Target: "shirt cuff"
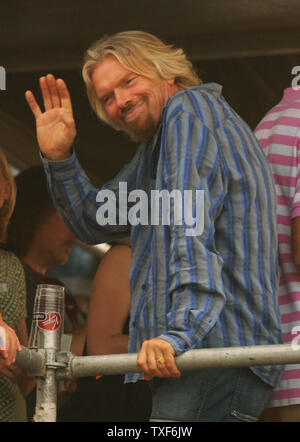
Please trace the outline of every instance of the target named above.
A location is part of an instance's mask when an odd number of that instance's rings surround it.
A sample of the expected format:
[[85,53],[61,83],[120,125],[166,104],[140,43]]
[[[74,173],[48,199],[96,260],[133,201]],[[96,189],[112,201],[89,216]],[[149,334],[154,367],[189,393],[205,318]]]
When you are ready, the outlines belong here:
[[174,349],[176,354],[176,356],[178,356],[191,349],[191,345],[188,344],[187,341],[182,338],[169,334],[163,334],[157,337],[170,343]]
[[45,170],[47,174],[54,178],[58,181],[65,181],[73,178],[78,172],[78,165],[79,165],[77,157],[73,147],[70,157],[64,160],[56,161],[47,159],[40,151],[40,156]]

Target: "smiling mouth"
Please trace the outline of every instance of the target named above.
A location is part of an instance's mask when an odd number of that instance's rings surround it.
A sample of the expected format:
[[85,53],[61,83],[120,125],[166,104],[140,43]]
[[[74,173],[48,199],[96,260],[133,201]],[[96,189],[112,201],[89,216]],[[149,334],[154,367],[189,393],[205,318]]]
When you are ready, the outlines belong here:
[[129,122],[135,118],[137,113],[138,113],[142,105],[143,107],[144,102],[142,101],[132,107],[128,110],[124,112],[123,118],[125,122]]

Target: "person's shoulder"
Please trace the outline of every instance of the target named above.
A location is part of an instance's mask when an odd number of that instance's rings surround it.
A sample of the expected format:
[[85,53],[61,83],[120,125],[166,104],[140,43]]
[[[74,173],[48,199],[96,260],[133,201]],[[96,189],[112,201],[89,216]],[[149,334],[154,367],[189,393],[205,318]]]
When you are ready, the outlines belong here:
[[12,252],[1,249],[0,250],[0,258],[2,262],[2,271],[5,267],[5,273],[9,276],[7,277],[17,279],[21,277],[24,278],[24,269],[22,264],[18,257]]
[[131,261],[131,249],[128,245],[118,244],[112,246],[102,257],[96,273],[95,280],[99,284],[100,282],[107,281],[111,284],[110,280],[111,281],[116,282],[117,279],[122,278],[122,275],[126,275],[129,276],[129,273]]
[[121,263],[123,262],[131,259],[131,247],[125,244],[115,244],[107,251],[102,259],[103,264],[104,263],[108,263],[112,261]]
[[186,113],[202,120],[205,120],[204,116],[205,112],[210,112],[213,107],[218,105],[218,102],[221,98],[222,87],[216,83],[204,83],[178,92],[169,98],[166,104],[166,118],[176,117],[182,114]]
[[8,264],[14,265],[16,267],[23,268],[22,264],[19,259],[13,252],[0,249],[0,259],[5,261]]

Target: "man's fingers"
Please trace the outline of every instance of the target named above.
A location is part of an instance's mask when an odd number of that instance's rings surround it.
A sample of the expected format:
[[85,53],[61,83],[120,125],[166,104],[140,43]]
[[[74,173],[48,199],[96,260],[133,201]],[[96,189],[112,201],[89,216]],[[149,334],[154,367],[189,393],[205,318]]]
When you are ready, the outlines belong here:
[[146,342],[145,340],[139,353],[137,362],[139,366],[145,374],[145,379],[149,380],[155,376],[160,377],[177,377],[181,376],[181,373],[176,365],[175,358],[175,352],[173,348],[170,344],[163,340],[159,338],[155,338]]
[[38,118],[42,113],[42,112],[38,104],[37,103],[33,94],[31,91],[26,91],[25,96],[27,102],[35,118]]
[[164,355],[162,354],[156,354],[155,358],[156,370],[156,376],[161,377],[168,377],[171,375],[168,368],[166,364],[166,359]]
[[54,76],[52,74],[48,74],[46,78],[47,83],[50,94],[52,105],[52,107],[61,107],[61,102],[60,98],[56,84],[56,80]]
[[63,79],[57,79],[56,82],[57,89],[60,97],[62,107],[68,111],[73,118],[73,113],[72,104],[69,92],[67,87],[66,84]]
[[181,375],[181,373],[178,368],[176,364],[174,355],[170,354],[172,353],[167,353],[169,354],[165,355],[165,364],[164,364],[169,374],[169,376],[176,377],[182,376]]
[[163,377],[179,377],[181,374],[176,365],[174,356],[171,353],[167,352],[165,353],[156,355],[156,365],[157,369],[156,376]]
[[155,376],[157,372],[158,368],[157,365],[155,349],[153,349],[150,347],[147,352],[147,357],[148,373],[146,373],[152,375],[150,376]]
[[47,78],[43,76],[43,77],[40,78],[40,87],[42,94],[45,111],[47,111],[53,108],[53,106],[50,91],[48,84]]
[[[69,92],[64,80],[60,79],[56,79],[52,74],[48,74],[46,77],[44,76],[39,79],[40,87],[43,99],[44,107],[46,112],[52,109],[61,107],[66,110],[70,117],[65,117],[65,124],[70,125],[70,123],[74,123],[73,118],[73,113],[72,104]],[[26,91],[25,96],[27,102],[36,119],[43,113],[35,98],[35,97],[31,91]]]
[[150,371],[148,361],[148,355],[143,346],[142,348],[138,355],[137,359],[137,363],[138,365],[144,373],[144,378],[146,381],[150,381],[153,377]]

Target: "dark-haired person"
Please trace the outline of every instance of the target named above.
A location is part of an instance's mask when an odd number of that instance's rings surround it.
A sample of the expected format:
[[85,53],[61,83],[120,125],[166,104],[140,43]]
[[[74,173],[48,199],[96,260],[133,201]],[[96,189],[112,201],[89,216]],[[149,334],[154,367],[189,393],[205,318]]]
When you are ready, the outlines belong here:
[[[175,362],[175,356],[195,348],[273,344],[282,342],[276,292],[277,281],[276,200],[272,176],[266,159],[254,135],[247,125],[233,110],[221,95],[221,87],[215,83],[203,84],[182,49],[167,45],[153,35],[140,31],[129,31],[101,38],[86,51],[83,72],[90,104],[100,118],[115,129],[123,131],[140,144],[133,159],[117,176],[99,190],[94,188],[79,164],[73,146],[76,130],[69,93],[63,80],[50,75],[40,79],[44,105],[43,112],[30,90],[26,92],[26,98],[36,119],[37,136],[53,199],[57,208],[70,228],[83,242],[96,243],[110,240],[119,235],[131,233],[132,255],[130,276],[131,296],[129,352],[138,352],[138,362],[146,380],[150,380],[153,397],[152,420],[167,421],[224,421],[257,420],[279,378],[282,368],[277,365],[235,369],[198,370],[181,374]],[[151,222],[154,211],[148,214],[148,220],[133,223],[130,203],[126,211],[120,182],[132,197],[142,193],[149,198],[153,190],[183,197],[186,191],[192,192],[191,214],[198,214],[199,202],[195,197],[198,190],[203,197],[200,214],[203,218],[203,229],[195,230],[192,221],[183,217],[185,206],[170,204],[169,222]],[[111,197],[113,216],[105,223],[100,216],[107,207],[106,195]],[[127,375],[126,382],[134,382],[143,375]]]

